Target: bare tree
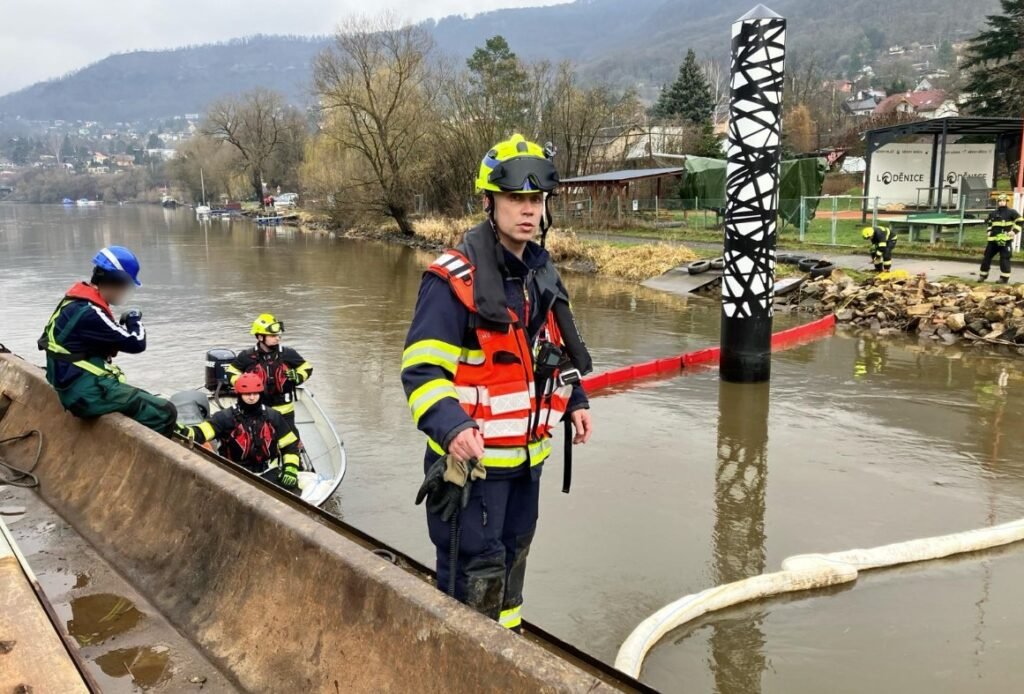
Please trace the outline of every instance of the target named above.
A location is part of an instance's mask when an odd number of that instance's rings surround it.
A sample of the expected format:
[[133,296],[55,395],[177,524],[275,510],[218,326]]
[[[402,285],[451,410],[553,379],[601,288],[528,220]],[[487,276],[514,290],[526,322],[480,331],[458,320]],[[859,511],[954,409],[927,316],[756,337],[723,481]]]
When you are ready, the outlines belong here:
[[314,64],[314,87],[323,110],[322,131],[340,145],[358,153],[362,164],[345,187],[361,194],[359,204],[394,219],[403,234],[413,235],[410,219],[416,185],[424,178],[428,157],[428,137],[434,129],[436,92],[431,83],[433,72],[428,58],[433,46],[431,38],[422,28],[407,25],[399,27],[390,16],[374,19],[353,19],[344,23],[334,37],[334,44],[317,57]]
[[292,136],[288,129],[296,127],[296,119],[288,114],[289,109],[280,94],[263,88],[258,88],[241,95],[220,100],[210,107],[203,130],[207,135],[225,141],[239,151],[257,197],[262,205],[264,173],[273,156]]
[[[613,138],[637,124],[640,110],[636,97],[630,92],[619,94],[606,85],[599,85],[586,89],[579,86],[572,63],[564,62],[559,67],[551,91],[545,116],[545,129],[556,146],[558,168],[564,177],[588,173],[594,163],[595,155],[599,153],[606,139]],[[615,133],[606,132],[610,128],[615,128]]]
[[702,68],[709,87],[714,107],[712,113],[712,121],[715,126],[720,125],[728,115],[727,108],[730,96],[730,89],[728,73],[719,61],[708,57],[703,63]]

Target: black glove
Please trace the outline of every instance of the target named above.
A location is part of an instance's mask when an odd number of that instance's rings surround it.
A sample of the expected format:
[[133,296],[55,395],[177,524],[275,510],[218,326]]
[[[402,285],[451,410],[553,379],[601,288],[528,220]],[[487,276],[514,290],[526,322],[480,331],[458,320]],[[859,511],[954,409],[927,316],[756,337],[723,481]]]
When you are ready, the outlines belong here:
[[[478,463],[474,458],[462,469],[461,474],[455,473],[456,478],[461,477],[462,485],[446,480],[446,472],[452,464],[449,460],[449,456],[444,456],[431,465],[416,496],[415,502],[417,506],[427,498],[427,512],[440,515],[442,522],[448,522],[458,510],[464,509],[468,504],[475,469]],[[453,477],[453,473],[449,473],[449,478]],[[482,467],[478,475],[483,473]]]
[[142,318],[142,313],[141,309],[131,308],[122,313],[119,320],[120,324],[125,325],[130,321],[140,322]]

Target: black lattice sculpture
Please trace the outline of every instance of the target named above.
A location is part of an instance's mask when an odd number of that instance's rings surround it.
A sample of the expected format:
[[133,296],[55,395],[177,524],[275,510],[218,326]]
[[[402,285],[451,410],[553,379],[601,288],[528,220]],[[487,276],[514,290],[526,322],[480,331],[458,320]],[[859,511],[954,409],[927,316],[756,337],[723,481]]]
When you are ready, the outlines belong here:
[[724,244],[725,270],[722,285],[721,378],[733,382],[762,382],[770,378],[772,314],[781,139],[786,20],[762,5],[758,6],[734,23],[732,29],[731,94]]

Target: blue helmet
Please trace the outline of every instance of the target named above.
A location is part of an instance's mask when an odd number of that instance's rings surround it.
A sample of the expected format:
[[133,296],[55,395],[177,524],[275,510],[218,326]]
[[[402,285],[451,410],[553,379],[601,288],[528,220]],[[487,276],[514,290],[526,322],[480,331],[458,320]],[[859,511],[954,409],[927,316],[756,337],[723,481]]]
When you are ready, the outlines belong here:
[[120,246],[109,246],[100,250],[93,259],[94,265],[108,273],[131,281],[137,286],[141,286],[138,276],[140,265],[136,256],[127,248]]

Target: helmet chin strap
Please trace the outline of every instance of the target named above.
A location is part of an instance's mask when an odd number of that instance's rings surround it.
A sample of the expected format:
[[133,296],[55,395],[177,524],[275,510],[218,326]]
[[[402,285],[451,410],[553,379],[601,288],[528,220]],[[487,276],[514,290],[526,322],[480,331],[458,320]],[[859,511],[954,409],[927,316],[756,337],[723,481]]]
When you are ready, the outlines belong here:
[[541,237],[540,244],[542,248],[546,248],[546,240],[547,234],[552,225],[552,219],[550,205],[551,193],[543,193],[544,207],[540,221]]

